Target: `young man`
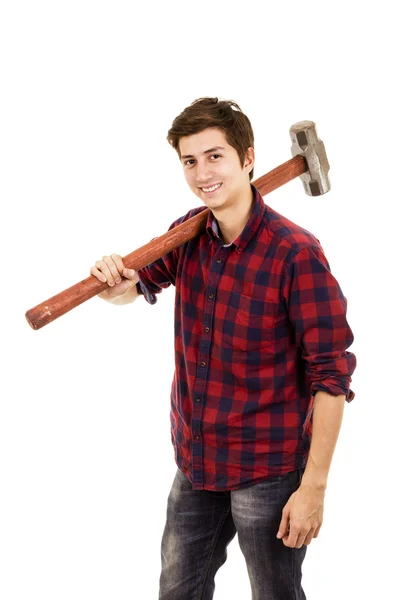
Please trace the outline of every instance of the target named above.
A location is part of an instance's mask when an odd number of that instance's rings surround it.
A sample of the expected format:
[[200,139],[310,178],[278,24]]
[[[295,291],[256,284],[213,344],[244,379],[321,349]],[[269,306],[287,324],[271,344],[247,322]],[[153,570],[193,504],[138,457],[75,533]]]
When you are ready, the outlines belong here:
[[141,294],[153,305],[162,289],[175,285],[175,372],[171,393],[171,432],[178,468],[168,500],[167,517],[162,543],[161,600],[210,600],[214,595],[216,570],[226,561],[226,547],[236,534],[247,565],[254,600],[305,599],[301,583],[301,568],[308,544],[320,531],[327,478],[341,423],[345,401],[355,398],[349,387],[357,359],[348,349],[354,338],[346,319],[347,302],[331,271],[319,241],[312,234],[267,206],[252,181],[254,164],[254,138],[250,122],[236,103],[215,98],[201,98],[185,109],[174,121],[167,138],[178,153],[188,185],[206,206],[193,209],[170,225],[170,229],[209,207],[206,231],[137,273],[124,267],[120,255],[104,256],[90,272],[110,286],[99,296],[117,305],[132,302]]

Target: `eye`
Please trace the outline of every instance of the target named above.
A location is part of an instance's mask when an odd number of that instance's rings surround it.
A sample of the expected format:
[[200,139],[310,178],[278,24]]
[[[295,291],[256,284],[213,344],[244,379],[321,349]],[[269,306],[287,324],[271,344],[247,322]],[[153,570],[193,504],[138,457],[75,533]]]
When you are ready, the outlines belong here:
[[[187,166],[191,166],[191,165],[194,161],[194,159],[188,159],[184,161],[184,165]],[[211,155],[211,158],[215,157],[218,158],[219,158],[223,155],[218,154],[215,154]]]

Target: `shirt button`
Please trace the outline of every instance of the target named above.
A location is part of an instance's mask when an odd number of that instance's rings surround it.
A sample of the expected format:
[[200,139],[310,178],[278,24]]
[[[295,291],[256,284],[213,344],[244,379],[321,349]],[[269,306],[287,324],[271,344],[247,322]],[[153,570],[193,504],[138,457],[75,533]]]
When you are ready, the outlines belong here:
[[210,295],[209,293],[209,297],[211,300],[214,296],[215,295],[211,293]]
[[221,263],[222,261],[222,259],[217,259],[217,263]]
[[200,397],[196,397],[196,402],[201,402],[201,398]]
[[202,367],[206,366],[206,362],[201,362],[201,366],[204,366]]
[[195,435],[194,438],[195,439],[197,440],[201,438],[200,437],[199,435]]
[[209,332],[210,331],[209,327],[205,327],[205,332]]

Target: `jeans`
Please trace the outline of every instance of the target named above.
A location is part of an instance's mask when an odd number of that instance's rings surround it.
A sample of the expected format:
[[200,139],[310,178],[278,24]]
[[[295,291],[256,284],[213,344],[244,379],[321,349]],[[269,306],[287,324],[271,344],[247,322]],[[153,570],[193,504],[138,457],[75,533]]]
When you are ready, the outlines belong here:
[[304,545],[299,549],[286,547],[282,540],[276,538],[283,508],[291,495],[300,485],[304,469],[297,470],[242,489],[220,492],[201,490],[193,490],[190,481],[184,473],[178,469],[168,499],[166,523],[161,544],[161,569],[159,600],[210,600],[214,597],[215,585],[214,580],[217,570],[225,563],[227,556],[227,547],[237,532],[239,544],[246,562],[252,593],[252,600],[305,600],[305,595],[301,586],[301,567],[308,547]]

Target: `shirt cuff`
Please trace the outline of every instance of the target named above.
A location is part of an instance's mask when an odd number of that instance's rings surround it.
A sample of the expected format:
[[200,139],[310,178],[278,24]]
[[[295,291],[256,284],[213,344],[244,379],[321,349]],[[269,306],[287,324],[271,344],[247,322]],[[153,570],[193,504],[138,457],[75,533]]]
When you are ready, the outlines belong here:
[[350,389],[346,386],[338,382],[331,380],[325,380],[321,382],[313,382],[310,387],[310,393],[312,397],[318,391],[323,391],[331,395],[337,396],[342,394],[345,395],[347,402],[351,402],[355,397],[355,393]]
[[[136,285],[138,293],[138,294],[143,295],[145,299],[148,303],[152,305],[156,303],[157,299],[155,295],[150,293],[148,289],[143,282],[142,282],[140,278]],[[138,272],[138,276],[139,278],[139,274]]]

